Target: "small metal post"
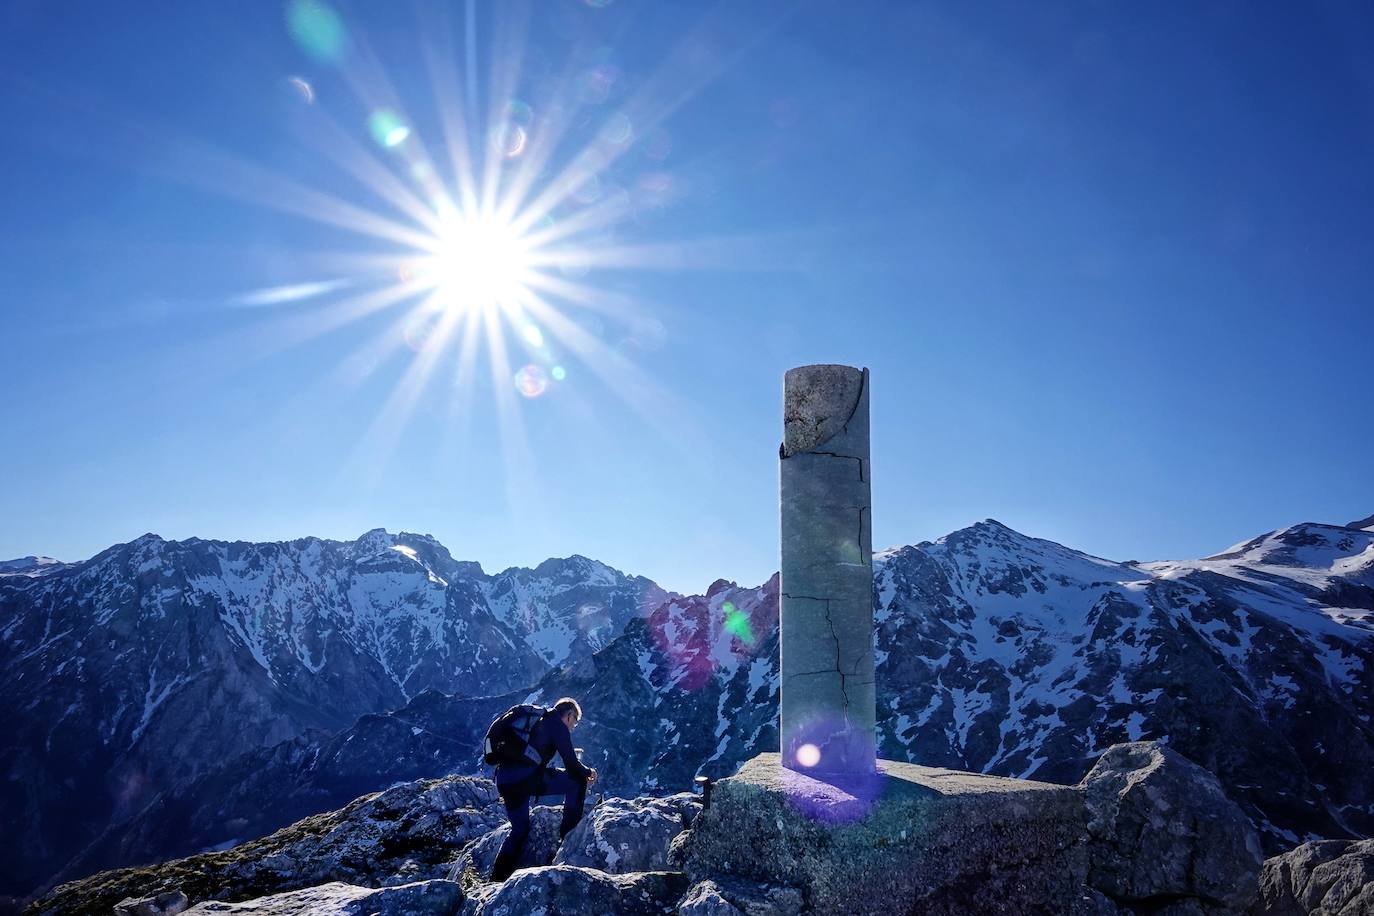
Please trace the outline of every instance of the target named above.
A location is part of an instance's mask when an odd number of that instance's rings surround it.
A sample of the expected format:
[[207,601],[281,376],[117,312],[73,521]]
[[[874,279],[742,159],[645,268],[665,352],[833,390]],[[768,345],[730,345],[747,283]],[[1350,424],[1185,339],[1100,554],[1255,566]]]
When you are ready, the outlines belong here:
[[709,777],[702,775],[697,775],[694,780],[695,785],[702,792],[703,805],[703,809],[709,809],[714,781]]

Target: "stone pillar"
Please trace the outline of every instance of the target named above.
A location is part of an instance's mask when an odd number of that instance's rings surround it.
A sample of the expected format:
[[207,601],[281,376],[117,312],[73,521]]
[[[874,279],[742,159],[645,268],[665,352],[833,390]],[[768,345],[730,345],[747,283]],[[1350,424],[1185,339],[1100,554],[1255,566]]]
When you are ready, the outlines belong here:
[[819,774],[856,775],[875,772],[875,681],[869,430],[869,370],[837,365],[811,365],[787,371],[784,388],[784,439],[781,449],[780,727],[782,762],[790,768]]

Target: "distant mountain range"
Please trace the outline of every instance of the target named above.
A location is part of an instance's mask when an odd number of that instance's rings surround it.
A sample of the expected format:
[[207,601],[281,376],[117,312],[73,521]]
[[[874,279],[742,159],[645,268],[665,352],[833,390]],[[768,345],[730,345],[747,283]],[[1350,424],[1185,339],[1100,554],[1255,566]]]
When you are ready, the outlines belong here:
[[[679,596],[580,556],[489,576],[427,537],[378,530],[349,543],[311,539],[279,544],[167,541],[148,535],[79,564],[16,560],[0,568],[0,656],[9,706],[3,713],[4,884],[0,892],[23,894],[60,871],[66,877],[247,839],[398,780],[478,769],[475,746],[491,717],[511,703],[574,694],[588,711],[577,737],[613,794],[686,789],[694,773],[722,774],[777,742],[777,580],[749,589],[721,581],[701,596]],[[1275,851],[1311,837],[1368,836],[1374,824],[1374,519],[1343,526],[1305,524],[1260,536],[1210,558],[1189,562],[1114,563],[1025,535],[990,520],[941,538],[874,556],[880,752],[887,758],[1063,782],[1075,782],[1112,742],[1159,737],[1217,774]]]
[[476,563],[456,561],[434,538],[375,530],[349,543],[309,538],[286,543],[169,542],[151,534],[109,549],[83,563],[60,564],[43,557],[9,562],[0,567],[0,686],[11,701],[0,710],[0,763],[7,777],[0,787],[5,830],[0,842],[4,867],[0,893],[18,893],[40,882],[108,826],[142,809],[159,794],[240,754],[308,734],[327,734],[346,728],[366,714],[395,709],[428,688],[455,694],[489,694],[532,684],[554,666],[587,656],[669,595],[647,579],[628,577],[584,557],[547,561],[534,570],[511,569],[490,577]]

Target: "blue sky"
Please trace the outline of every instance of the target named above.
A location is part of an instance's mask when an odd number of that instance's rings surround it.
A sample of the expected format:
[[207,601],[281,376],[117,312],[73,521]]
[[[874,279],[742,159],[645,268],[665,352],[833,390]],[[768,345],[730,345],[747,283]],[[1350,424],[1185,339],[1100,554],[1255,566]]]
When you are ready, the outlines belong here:
[[[145,532],[225,539],[351,538],[374,526],[429,533],[490,570],[578,552],[692,592],[721,577],[757,584],[776,568],[781,375],[791,365],[841,361],[873,370],[874,542],[884,546],[933,538],[986,517],[1113,559],[1192,558],[1298,520],[1343,522],[1374,512],[1369,354],[1374,332],[1374,61],[1366,50],[1371,18],[1363,4],[856,4],[548,3],[522,18],[511,4],[335,4],[347,42],[311,54],[285,3],[9,4],[0,15],[0,238],[0,394],[6,407],[0,465],[0,557],[39,553],[75,560]],[[532,188],[564,174],[586,149],[615,155],[550,212],[557,226],[614,200],[616,218],[566,242],[616,257],[552,270],[592,297],[547,303],[581,332],[581,348],[544,326],[548,353],[522,355],[522,319],[497,313],[511,363],[500,373],[486,337],[473,344],[462,376],[460,345],[415,334],[414,297],[343,322],[350,297],[397,285],[375,262],[415,253],[366,231],[360,212],[424,232],[397,201],[418,188],[417,150],[440,162],[435,180],[457,197],[442,124],[461,105],[471,147],[513,175],[541,148],[550,153]],[[521,396],[511,373],[527,357],[545,372],[539,397]],[[330,292],[262,305],[261,290],[322,282]],[[410,134],[389,148],[368,127],[385,108]],[[489,127],[525,126],[530,144],[509,157]],[[425,52],[452,64],[455,77],[437,88]]]

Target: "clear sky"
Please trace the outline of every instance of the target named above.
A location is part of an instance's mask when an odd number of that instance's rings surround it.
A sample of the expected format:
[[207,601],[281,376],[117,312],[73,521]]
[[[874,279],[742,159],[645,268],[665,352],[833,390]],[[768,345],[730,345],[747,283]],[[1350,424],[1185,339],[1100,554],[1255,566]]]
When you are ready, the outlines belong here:
[[781,376],[792,365],[837,361],[872,368],[874,540],[881,547],[933,538],[986,517],[1113,559],[1192,558],[1298,520],[1344,522],[1373,512],[1374,69],[1367,4],[1004,4],[540,2],[525,11],[509,3],[16,3],[0,10],[0,481],[0,558],[35,553],[76,560],[143,533],[228,539],[352,538],[373,527],[429,533],[490,570],[578,552],[691,592],[723,577],[754,585],[776,569]]

